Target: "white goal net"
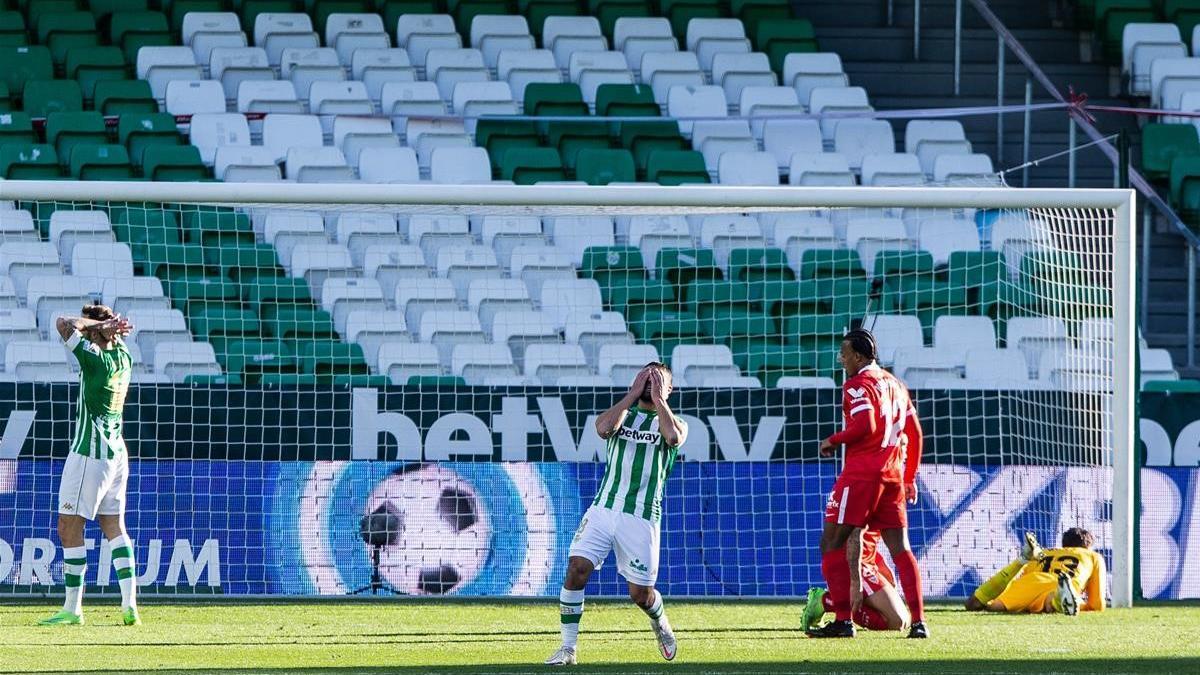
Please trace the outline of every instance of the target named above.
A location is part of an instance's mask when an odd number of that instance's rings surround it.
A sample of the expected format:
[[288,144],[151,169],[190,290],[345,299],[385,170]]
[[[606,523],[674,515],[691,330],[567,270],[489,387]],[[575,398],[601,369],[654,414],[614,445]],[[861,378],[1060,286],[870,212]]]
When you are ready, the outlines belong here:
[[[144,593],[275,595],[378,593],[490,596],[557,594],[572,534],[603,473],[604,450],[592,424],[648,361],[668,362],[677,383],[671,404],[691,432],[665,485],[660,589],[672,596],[797,596],[822,583],[817,545],[825,500],[840,465],[817,457],[818,443],[841,424],[837,348],[844,331],[862,325],[878,336],[881,362],[910,385],[927,435],[910,533],[930,597],[961,596],[1016,555],[1025,529],[1053,544],[1068,526],[1089,528],[1112,565],[1114,602],[1131,600],[1132,508],[1132,197],[1128,191],[983,188],[754,188],[678,187],[71,184],[0,183],[0,426],[0,593],[55,593],[63,579],[53,531],[59,474],[73,434],[79,370],[54,331],[54,319],[99,300],[132,320],[136,330],[127,340],[135,365],[124,417],[132,468],[127,515]],[[107,543],[89,529],[94,590],[116,592]],[[596,593],[624,593],[610,566],[596,576]]]

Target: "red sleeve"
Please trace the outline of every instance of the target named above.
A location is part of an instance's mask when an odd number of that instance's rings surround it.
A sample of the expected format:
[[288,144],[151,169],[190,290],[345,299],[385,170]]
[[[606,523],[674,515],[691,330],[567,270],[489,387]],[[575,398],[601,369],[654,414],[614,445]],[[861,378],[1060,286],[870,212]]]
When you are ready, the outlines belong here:
[[861,414],[852,414],[843,430],[832,435],[829,439],[832,444],[849,444],[876,432],[876,420],[869,407]]
[[905,462],[904,475],[904,482],[908,484],[914,482],[923,451],[923,430],[915,410],[915,405],[910,410],[906,423],[904,432],[908,439]]

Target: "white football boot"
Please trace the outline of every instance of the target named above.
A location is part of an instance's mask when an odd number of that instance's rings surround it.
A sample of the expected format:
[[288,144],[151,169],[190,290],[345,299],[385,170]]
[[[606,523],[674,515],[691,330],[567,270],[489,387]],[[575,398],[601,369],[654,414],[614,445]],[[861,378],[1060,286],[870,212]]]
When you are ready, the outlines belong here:
[[561,666],[574,665],[578,662],[575,648],[562,646],[550,657],[544,663],[547,665]]
[[1044,555],[1043,549],[1038,542],[1033,532],[1027,531],[1024,535],[1024,541],[1020,557],[1021,561],[1028,562],[1041,559]]
[[1079,608],[1079,599],[1076,594],[1070,579],[1066,574],[1058,573],[1058,580],[1057,597],[1059,608],[1063,614],[1069,616],[1074,616],[1078,614]]
[[651,625],[656,637],[661,655],[665,660],[670,661],[675,658],[677,651],[677,642],[665,613],[656,625],[652,620]]

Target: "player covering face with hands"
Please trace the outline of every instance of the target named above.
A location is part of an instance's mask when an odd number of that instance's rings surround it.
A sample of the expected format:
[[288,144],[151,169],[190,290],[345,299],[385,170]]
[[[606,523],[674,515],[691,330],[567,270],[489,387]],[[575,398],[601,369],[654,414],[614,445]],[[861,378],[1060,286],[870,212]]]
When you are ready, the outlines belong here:
[[132,544],[125,531],[124,518],[128,472],[127,450],[123,436],[123,409],[132,370],[131,356],[122,339],[133,330],[132,324],[106,306],[97,303],[83,308],[80,317],[59,317],[56,322],[57,331],[80,366],[80,389],[73,440],[60,481],[57,530],[63,549],[66,595],[63,609],[39,623],[43,625],[83,624],[82,595],[87,566],[84,532],[85,520],[97,520],[109,543],[113,565],[121,592],[124,625],[140,624],[135,595],[136,579]]
[[577,640],[584,607],[584,589],[593,571],[600,568],[611,551],[615,551],[619,574],[626,579],[631,600],[648,615],[661,655],[669,661],[676,657],[676,639],[666,615],[661,595],[654,587],[658,571],[661,509],[664,483],[687,436],[687,425],[673,413],[667,401],[672,391],[672,373],[664,363],[652,362],[639,371],[626,395],[596,419],[596,433],[606,441],[606,466],[597,494],[578,527],[568,553],[568,566],[560,596],[560,621],[562,645],[545,663],[549,665],[571,665],[577,662]]
[[831,458],[839,446],[845,445],[844,466],[827,501],[824,528],[820,543],[823,573],[836,620],[807,632],[810,637],[854,637],[855,629],[852,620],[853,611],[862,604],[863,592],[860,575],[851,575],[861,569],[861,546],[846,547],[851,535],[866,528],[878,529],[892,556],[911,618],[910,638],[927,638],[929,633],[924,621],[920,573],[908,542],[906,503],[915,503],[917,496],[915,479],[923,445],[923,432],[905,385],[876,364],[876,342],[871,332],[862,329],[848,332],[840,345],[839,360],[847,375],[843,388],[843,429],[822,441],[819,454]]

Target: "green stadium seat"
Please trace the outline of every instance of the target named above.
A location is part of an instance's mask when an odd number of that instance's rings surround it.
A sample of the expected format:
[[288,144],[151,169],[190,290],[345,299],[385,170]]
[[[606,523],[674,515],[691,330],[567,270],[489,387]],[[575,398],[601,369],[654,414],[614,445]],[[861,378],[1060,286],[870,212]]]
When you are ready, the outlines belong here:
[[105,80],[124,80],[128,75],[126,63],[120,50],[115,47],[104,46],[100,47],[76,47],[66,52],[65,71],[68,78],[74,79],[79,82],[85,100],[94,100],[97,82]]
[[[168,11],[170,22],[170,27],[173,32],[181,33],[184,18],[188,12],[219,12],[226,11],[225,3],[220,0],[173,0],[168,3],[164,3],[164,11]],[[252,34],[254,24],[250,24],[247,30]],[[143,6],[138,8],[144,10],[149,7]]]
[[511,3],[501,0],[459,0],[456,5],[452,0],[447,4],[451,6],[450,13],[455,17],[455,24],[464,38],[464,44],[469,40],[469,31],[472,20],[477,16],[486,15],[509,15],[512,11]]
[[852,276],[848,277],[819,278],[814,280],[817,286],[820,297],[825,299],[832,313],[860,316],[866,312],[870,291],[870,284],[865,277]]
[[365,13],[374,11],[370,3],[365,0],[317,0],[310,8],[314,27],[321,27],[319,32],[323,33],[330,14],[339,13]]
[[229,244],[238,243],[251,246],[255,245],[255,237],[250,217],[247,213],[239,212],[228,209],[185,210],[181,218],[182,228],[187,240],[193,243],[200,243],[206,247],[213,247],[224,243]]
[[597,88],[596,99],[596,113],[601,116],[620,117],[640,116],[651,117],[657,117],[661,115],[661,107],[655,102],[653,91],[649,85],[625,84],[610,83],[601,85]]
[[951,253],[948,260],[947,276],[949,284],[962,288],[966,291],[966,314],[994,315],[992,308],[1000,299],[1000,287],[1008,281],[1008,269],[1002,253],[995,251],[957,251]]
[[264,373],[259,379],[259,384],[270,387],[315,387],[321,383],[319,378],[315,375],[311,374],[287,373]]
[[370,387],[379,388],[389,386],[391,383],[389,378],[385,375],[357,374],[333,374],[330,378],[326,378],[334,387],[341,388],[347,388]]
[[590,185],[606,185],[613,182],[636,182],[636,170],[632,154],[628,150],[584,148],[579,150],[576,156],[576,178],[586,182]]
[[143,255],[139,256],[139,246],[149,244],[177,244],[181,242],[178,220],[174,212],[158,209],[134,208],[121,208],[112,210],[111,217],[114,232],[118,240],[130,244],[133,251],[135,260],[146,260],[147,256]]
[[486,149],[489,155],[493,172],[499,174],[501,167],[501,160],[509,148],[533,148],[539,146],[539,135],[534,122],[525,120],[479,119],[476,126],[475,137],[477,145]]
[[23,15],[17,11],[0,11],[0,46],[22,46],[28,44],[28,37],[26,31],[26,27]]
[[34,144],[37,139],[32,125],[32,121],[29,115],[23,112],[10,112],[0,117],[0,145],[9,144]]
[[124,114],[118,118],[118,141],[126,147],[134,164],[140,166],[143,162],[143,154],[148,147],[161,145],[176,146],[182,142],[174,116],[167,113],[151,113],[147,114]]
[[277,339],[232,339],[224,342],[222,351],[217,354],[219,361],[227,372],[240,375],[252,383],[265,374],[295,372],[298,368],[298,362],[291,342]]
[[564,181],[566,177],[559,152],[553,148],[525,148],[510,148],[501,159],[501,178],[514,181],[517,185],[529,185],[541,181]]
[[73,49],[94,47],[99,45],[99,37],[94,18],[90,12],[82,11],[65,11],[67,12],[44,15],[36,24],[39,42],[46,45],[50,48],[52,59],[59,64],[65,63],[69,51]]
[[201,308],[198,312],[188,314],[189,327],[198,339],[205,340],[257,337],[261,334],[262,326],[258,318],[253,311],[229,305],[219,305]]
[[1162,14],[1165,20],[1177,25],[1186,42],[1193,33],[1194,27],[1200,23],[1200,3],[1195,0],[1162,0]]
[[78,83],[73,80],[32,80],[25,83],[23,94],[23,110],[32,117],[44,117],[53,112],[83,111],[82,92]]
[[1171,162],[1169,173],[1169,193],[1171,205],[1177,210],[1184,221],[1195,230],[1200,230],[1200,155],[1176,155]]
[[442,387],[463,387],[468,386],[464,378],[456,376],[411,375],[406,382],[406,386],[427,387],[433,388]]
[[1079,253],[1072,251],[1030,251],[1021,258],[1021,280],[1038,300],[1040,307],[1050,315],[1079,319],[1092,317],[1112,306],[1111,295],[1098,279],[1088,272]]
[[1100,40],[1104,57],[1109,63],[1122,63],[1122,35],[1124,27],[1128,22],[1151,23],[1158,21],[1157,13],[1151,0],[1095,0],[1093,11],[1093,24]]
[[381,0],[378,4],[376,11],[382,14],[385,28],[394,40],[399,17],[404,14],[434,14],[445,13],[445,4],[436,0]]
[[[632,331],[639,340],[654,343],[679,340],[678,344],[693,343],[706,339],[701,321],[694,312],[671,309],[662,309],[654,308],[644,312],[639,316],[630,320],[629,325]],[[669,354],[672,350],[659,348],[660,355]]]
[[651,122],[628,122],[620,123],[619,136],[621,146],[633,152],[636,167],[641,172],[646,172],[650,155],[659,150],[680,151],[691,150],[691,144],[681,135],[677,122],[664,120]]
[[81,180],[133,180],[135,176],[126,149],[119,145],[78,145],[72,151],[69,160],[70,171],[72,176]]
[[765,311],[776,319],[782,329],[783,317],[799,314],[816,314],[829,313],[833,310],[832,299],[822,294],[824,290],[822,282],[812,280],[782,280],[751,285],[751,295],[760,301]]
[[1159,392],[1171,394],[1200,393],[1200,380],[1150,380],[1142,382],[1142,391],[1147,392]]
[[564,165],[569,170],[575,170],[579,153],[584,149],[601,150],[609,150],[611,146],[608,123],[580,117],[580,122],[562,120],[546,123],[546,136],[548,144],[558,149]]
[[865,277],[865,272],[862,267],[860,259],[856,251],[845,249],[809,249],[804,251],[801,257],[800,274],[801,279]]
[[525,115],[562,116],[586,116],[590,114],[588,106],[584,101],[579,85],[574,83],[546,83],[536,82],[527,85],[524,92],[523,109]]
[[143,80],[96,81],[93,102],[93,108],[106,116],[128,114],[142,114],[158,112],[158,106],[148,82]]
[[731,0],[730,7],[732,16],[741,19],[748,35],[754,35],[760,22],[764,21],[785,20],[793,17],[791,5],[788,0]]
[[1142,168],[1148,179],[1155,180],[1163,180],[1169,176],[1172,159],[1178,155],[1200,155],[1200,137],[1192,124],[1175,124],[1149,123],[1142,127]]
[[215,277],[176,279],[167,284],[167,293],[175,307],[179,308],[189,316],[198,315],[209,308],[222,308],[241,309],[241,298],[239,286],[223,278]]
[[750,338],[779,338],[776,321],[761,309],[761,303],[752,291],[749,284],[731,281],[693,281],[687,289],[687,308],[699,318],[704,334],[721,341]]
[[65,164],[69,164],[73,147],[84,145],[103,145],[109,143],[105,119],[98,113],[90,111],[87,112],[52,112],[47,118],[45,130],[47,143],[54,145],[60,159]]
[[657,16],[655,12],[646,0],[603,0],[599,2],[593,2],[589,0],[589,4],[593,4],[593,12],[600,23],[602,31],[611,41],[614,34],[615,22],[622,17],[640,18]]
[[11,93],[23,92],[26,82],[37,80],[51,80],[54,76],[54,67],[49,50],[45,46],[35,45],[31,46],[0,46],[0,63],[5,64],[0,70],[0,76],[8,87]]
[[189,278],[201,278],[209,276],[209,269],[204,259],[202,247],[171,242],[139,244],[131,247],[135,263],[141,263],[146,273],[167,281]]
[[710,182],[709,175],[701,152],[691,150],[655,150],[649,154],[647,161],[646,176],[650,182],[656,182],[662,185],[701,184]]
[[16,180],[42,180],[61,178],[57,155],[52,145],[11,142],[6,140],[0,147],[0,178]]
[[545,19],[549,17],[568,16],[579,16],[584,14],[576,0],[518,0],[518,11],[527,18],[531,33],[540,41],[543,31]]
[[275,248],[269,244],[254,244],[251,238],[251,243],[242,243],[238,245],[203,245],[205,261],[211,266],[219,269],[222,277],[237,281],[246,281],[250,283],[256,283],[266,277],[276,276],[283,271],[278,265]]
[[596,280],[601,290],[602,299],[608,306],[624,313],[630,318],[630,308],[636,306],[640,309],[646,306],[674,305],[674,291],[669,285],[661,281],[648,279],[641,252],[638,248],[629,246],[589,247],[585,250],[580,273],[582,277]]
[[116,11],[110,17],[110,39],[112,44],[121,48],[128,62],[135,63],[138,50],[145,46],[172,46],[174,42],[166,16],[162,12],[148,11]]
[[370,371],[365,359],[361,346],[357,344],[328,341],[301,342],[298,353],[301,372],[316,375],[320,377],[329,377],[335,375],[369,375]]
[[783,318],[783,333],[789,344],[795,345],[808,352],[811,360],[815,363],[818,374],[830,376],[837,370],[836,356],[842,337],[851,326],[851,317],[843,314],[814,314],[810,315],[797,315]]
[[14,106],[10,93],[7,86],[4,82],[0,82],[0,112],[10,112]]
[[785,251],[778,248],[745,248],[731,250],[729,257],[729,276],[731,280],[753,284],[770,283],[781,281],[790,281],[795,279],[795,273],[788,265]]
[[187,385],[198,386],[243,386],[245,383],[240,375],[236,374],[225,373],[220,375],[214,374],[197,374],[185,375],[182,382]]
[[[149,9],[149,0],[89,0],[85,3],[98,22],[108,18],[113,13],[119,11],[144,11]],[[186,0],[163,0],[163,6],[176,7]]]
[[783,71],[783,62],[787,54],[797,52],[815,52],[819,51],[814,31],[811,22],[806,19],[799,18],[759,22],[753,37],[756,50],[767,54],[773,70],[778,73]]
[[670,21],[673,32],[681,44],[685,43],[688,23],[693,19],[716,18],[728,17],[728,13],[723,5],[716,2],[706,2],[702,0],[685,0],[678,2],[671,2],[671,0],[661,0],[666,16]]
[[677,297],[684,303],[688,300],[686,293],[688,286],[694,281],[718,281],[724,278],[722,272],[716,265],[713,250],[706,248],[663,248],[656,253],[656,278],[664,280],[673,286]]
[[[254,26],[257,15],[261,13],[289,13],[305,11],[305,3],[301,0],[233,0],[232,5],[234,10],[238,12],[241,18],[241,25],[250,29]],[[394,31],[395,25],[394,21],[391,25]],[[319,30],[323,31],[323,26]]]
[[156,145],[145,148],[142,158],[143,177],[153,181],[167,181],[190,182],[204,181],[209,179],[208,170],[203,162],[198,148],[191,145],[168,146]]
[[261,313],[265,334],[271,337],[287,339],[336,339],[337,335],[333,325],[332,317],[327,311],[301,305],[268,304],[263,306]]
[[[75,0],[25,0],[22,4],[24,5],[29,26],[33,35],[41,35],[40,25],[44,18],[48,17],[52,20],[57,16],[76,11],[77,7]],[[39,40],[44,42],[44,37]]]
[[266,307],[272,305],[311,305],[313,301],[310,287],[304,279],[283,276],[283,268],[277,268],[278,273],[268,276],[261,276],[254,278],[253,283],[246,283],[242,285],[243,297],[249,306],[261,315]]
[[781,376],[812,376],[824,373],[818,369],[819,355],[810,350],[794,345],[778,345],[763,341],[757,341],[735,346],[733,350],[734,360],[744,374],[758,378],[765,388],[773,388]]

